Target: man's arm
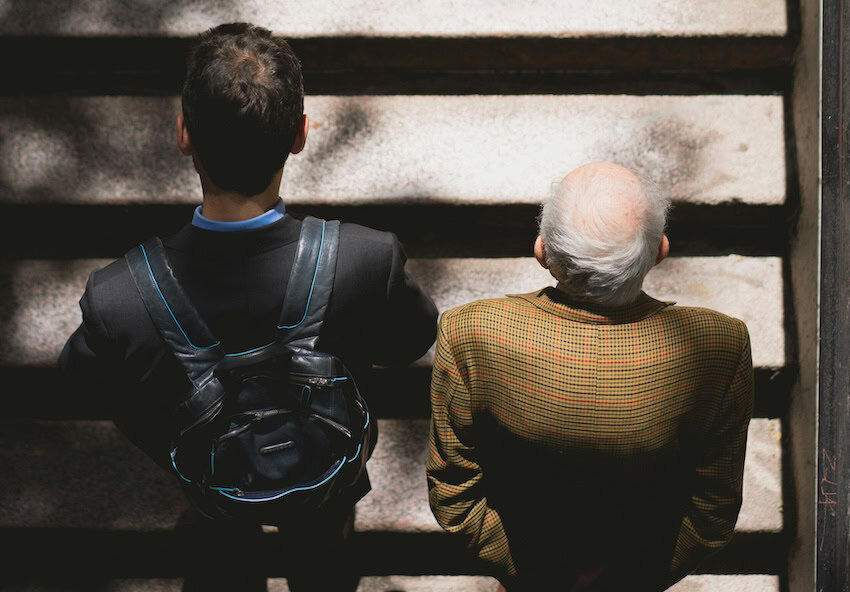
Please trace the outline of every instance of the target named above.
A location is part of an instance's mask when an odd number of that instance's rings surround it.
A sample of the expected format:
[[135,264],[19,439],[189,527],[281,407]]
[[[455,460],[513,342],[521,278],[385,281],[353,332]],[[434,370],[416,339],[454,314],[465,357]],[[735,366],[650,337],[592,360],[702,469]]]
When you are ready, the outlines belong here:
[[441,319],[432,377],[431,396],[432,416],[428,457],[426,467],[429,489],[429,502],[435,517],[443,529],[462,538],[470,549],[481,559],[495,567],[497,575],[516,576],[516,571],[499,513],[488,506],[485,488],[485,478],[478,462],[475,446],[469,435],[472,425],[472,411],[469,391],[452,352],[452,344],[446,334],[446,326],[450,321],[450,312]]
[[407,272],[404,267],[407,258],[403,246],[394,234],[392,238],[392,256],[386,290],[386,299],[379,311],[379,321],[376,333],[375,363],[386,366],[407,364],[421,357],[435,341],[438,312],[432,300]]
[[700,561],[725,546],[731,539],[742,501],[743,472],[748,426],[752,414],[754,393],[753,373],[749,338],[746,327],[741,323],[743,330],[743,346],[740,353],[736,372],[730,384],[712,428],[707,435],[700,461],[697,466],[693,492],[688,510],[681,523],[672,559],[669,576],[671,584],[679,580],[696,568]]
[[115,372],[117,360],[112,354],[113,350],[109,345],[108,332],[94,305],[93,299],[95,276],[94,271],[88,278],[86,289],[79,302],[82,313],[82,322],[65,344],[59,358],[58,363],[66,378],[75,384],[74,392],[83,393],[100,406],[106,403],[106,388]]

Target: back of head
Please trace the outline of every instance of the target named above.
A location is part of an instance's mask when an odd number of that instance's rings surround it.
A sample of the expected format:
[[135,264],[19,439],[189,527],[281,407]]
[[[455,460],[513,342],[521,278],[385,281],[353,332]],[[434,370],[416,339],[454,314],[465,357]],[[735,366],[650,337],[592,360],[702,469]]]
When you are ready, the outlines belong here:
[[654,183],[620,166],[609,163],[591,163],[575,170],[554,188],[552,195],[544,202],[540,217],[540,231],[549,268],[563,290],[572,297],[599,305],[618,306],[633,302],[640,293],[644,277],[655,262],[666,223],[669,200],[661,195]]
[[190,56],[182,96],[183,114],[195,152],[208,176],[218,187],[248,196],[259,194],[268,187],[274,176],[282,167],[292,147],[303,113],[303,81],[300,63],[287,42],[273,37],[270,31],[245,23],[233,23],[216,27],[204,33]]

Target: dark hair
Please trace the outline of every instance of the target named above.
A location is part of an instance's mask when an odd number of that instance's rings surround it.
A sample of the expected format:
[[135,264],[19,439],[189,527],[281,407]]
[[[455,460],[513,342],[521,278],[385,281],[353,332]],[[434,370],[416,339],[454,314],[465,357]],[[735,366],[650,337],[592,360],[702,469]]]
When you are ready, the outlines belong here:
[[268,187],[275,173],[283,166],[293,144],[303,113],[303,82],[300,62],[286,41],[273,37],[269,30],[246,23],[231,23],[212,28],[204,33],[190,55],[182,96],[183,115],[195,151],[211,180],[219,187],[248,196],[259,194]]

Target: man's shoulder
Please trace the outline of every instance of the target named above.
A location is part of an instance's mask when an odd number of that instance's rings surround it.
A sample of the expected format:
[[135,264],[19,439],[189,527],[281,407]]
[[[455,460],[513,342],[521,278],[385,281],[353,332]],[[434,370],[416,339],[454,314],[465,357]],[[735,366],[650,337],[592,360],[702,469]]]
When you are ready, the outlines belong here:
[[481,299],[469,302],[452,308],[445,311],[443,315],[456,316],[465,316],[477,314],[484,312],[505,312],[518,308],[523,309],[527,308],[525,302],[519,299],[505,296],[503,297],[497,297]]
[[344,222],[340,222],[340,241],[344,241],[369,245],[379,249],[391,249],[396,242],[397,244],[397,239],[392,232],[380,230],[354,223]]
[[657,313],[658,320],[670,323],[698,334],[708,334],[727,337],[736,344],[742,344],[749,341],[749,334],[745,322],[737,318],[712,309],[702,307],[673,305],[665,308]]
[[99,326],[101,331],[117,342],[124,342],[134,336],[144,336],[156,340],[156,335],[143,302],[136,288],[125,259],[121,257],[94,271],[89,275],[85,290],[80,300],[80,305],[85,319]]
[[93,271],[89,276],[83,296],[89,308],[97,311],[98,316],[111,315],[123,316],[131,309],[139,308],[142,302],[138,294],[127,263],[125,259],[121,257]]
[[339,255],[341,264],[361,269],[376,267],[380,269],[388,269],[394,257],[404,252],[402,245],[392,232],[384,231],[353,223],[341,222],[339,233]]
[[455,332],[471,325],[482,326],[494,323],[500,323],[507,316],[523,316],[533,312],[532,308],[524,300],[506,297],[499,297],[473,301],[447,310],[442,313],[440,320],[441,329],[445,333]]
[[399,259],[403,261],[406,256],[403,247],[393,233],[379,230],[357,224],[344,222],[340,224],[337,272],[339,284],[362,290],[369,284],[385,285],[391,273],[394,261]]
[[[681,338],[685,334],[692,339],[728,344],[732,348],[739,349],[749,342],[749,334],[746,324],[742,320],[709,308],[672,305],[667,306],[639,323],[649,325],[664,324]],[[478,300],[449,309],[442,314],[440,320],[441,333],[448,337],[464,334],[470,334],[471,329],[524,322],[537,312],[529,302],[522,298],[505,297]],[[665,334],[673,335],[666,331],[659,332],[655,329],[649,328],[649,332],[656,333],[661,337]]]
[[[86,298],[93,299],[100,305],[116,304],[128,300],[128,292],[132,297],[136,291],[125,257],[120,257],[93,271],[86,286]],[[342,222],[340,226],[340,239],[341,247],[350,253],[354,251],[357,259],[366,259],[365,263],[374,258],[390,258],[395,248],[400,248],[400,244],[394,234],[390,232],[378,230],[357,224]],[[162,240],[170,251],[174,237],[170,236]]]
[[114,298],[125,292],[127,287],[132,286],[132,280],[126,260],[122,256],[95,270],[90,274],[88,282],[86,286],[86,293],[89,297],[96,296],[100,299],[107,299]]

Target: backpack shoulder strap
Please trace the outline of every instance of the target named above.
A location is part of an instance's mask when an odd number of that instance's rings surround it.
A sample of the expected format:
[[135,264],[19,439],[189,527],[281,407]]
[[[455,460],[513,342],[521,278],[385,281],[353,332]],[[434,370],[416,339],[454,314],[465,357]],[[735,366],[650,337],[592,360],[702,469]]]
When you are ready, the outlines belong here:
[[304,219],[292,269],[290,275],[277,332],[277,342],[289,344],[305,349],[314,350],[316,345],[333,287],[339,238],[339,222],[321,220],[309,216]]
[[151,318],[164,340],[172,350],[192,383],[197,388],[209,379],[210,371],[223,356],[220,345],[175,277],[164,248],[158,236],[130,250],[125,256],[133,280]]

